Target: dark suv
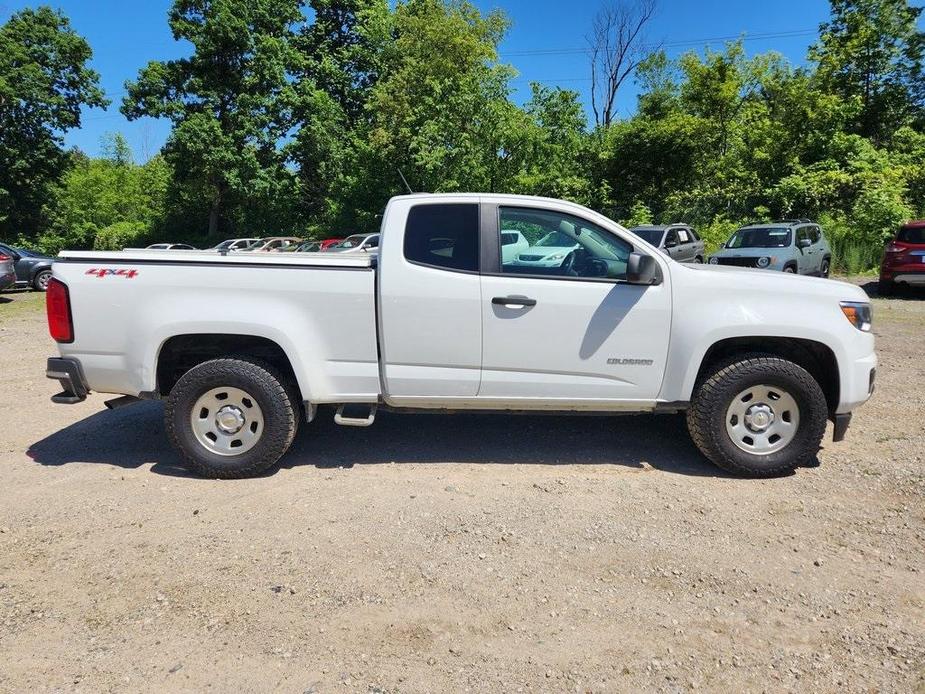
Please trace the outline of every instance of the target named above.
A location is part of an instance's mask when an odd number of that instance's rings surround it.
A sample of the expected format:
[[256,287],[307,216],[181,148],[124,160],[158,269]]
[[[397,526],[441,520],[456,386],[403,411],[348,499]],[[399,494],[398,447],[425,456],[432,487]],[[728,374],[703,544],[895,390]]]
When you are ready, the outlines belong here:
[[31,287],[38,291],[45,291],[52,274],[51,270],[54,259],[38,253],[0,243],[0,255],[4,255],[13,259],[16,278],[15,287]]

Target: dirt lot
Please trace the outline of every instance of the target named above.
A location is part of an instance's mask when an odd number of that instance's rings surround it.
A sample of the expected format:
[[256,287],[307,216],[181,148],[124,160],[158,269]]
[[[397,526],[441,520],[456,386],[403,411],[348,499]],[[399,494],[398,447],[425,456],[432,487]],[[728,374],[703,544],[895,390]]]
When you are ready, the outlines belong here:
[[189,478],[165,440],[159,402],[106,411],[98,394],[77,407],[51,405],[55,384],[43,378],[45,357],[53,353],[38,295],[5,293],[0,302],[0,691],[408,691],[925,691],[925,296],[874,302],[881,363],[876,397],[858,413],[844,444],[825,443],[817,466],[780,480],[754,481],[728,478],[699,457],[677,416],[606,418],[383,415],[371,429],[336,428],[328,417],[302,430],[282,469],[259,480],[223,482]]

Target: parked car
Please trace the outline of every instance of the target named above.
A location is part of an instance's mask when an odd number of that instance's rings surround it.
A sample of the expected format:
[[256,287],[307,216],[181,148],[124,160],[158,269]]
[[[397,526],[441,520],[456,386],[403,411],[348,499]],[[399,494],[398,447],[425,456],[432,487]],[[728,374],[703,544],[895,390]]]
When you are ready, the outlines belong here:
[[925,219],[904,224],[898,231],[894,239],[886,245],[881,265],[878,290],[881,295],[888,295],[895,290],[896,285],[914,286],[921,287],[925,286]]
[[0,291],[6,289],[15,285],[16,281],[14,262],[12,257],[0,252]]
[[232,252],[244,250],[249,246],[260,239],[255,238],[241,238],[237,239],[231,239],[223,241],[210,249],[211,250]]
[[308,240],[296,246],[290,246],[281,250],[289,252],[321,252],[343,241],[343,239],[326,239],[324,240]]
[[145,250],[198,250],[190,244],[177,243],[156,243],[148,246]]
[[342,253],[376,252],[379,241],[379,233],[372,234],[356,234],[349,236],[339,243],[329,246],[325,252],[344,254]]
[[831,262],[831,248],[819,225],[805,219],[799,219],[747,225],[734,232],[721,250],[710,257],[710,264],[728,265],[781,271],[788,273],[829,277]]
[[13,261],[16,278],[15,287],[31,287],[37,291],[45,291],[49,280],[52,275],[52,266],[55,259],[37,252],[0,243],[0,254],[10,257]]
[[298,245],[302,243],[303,239],[296,237],[266,237],[257,240],[243,250],[250,252],[268,252],[272,251],[283,250],[293,245]]
[[501,248],[502,262],[506,264],[513,263],[521,252],[526,251],[529,247],[529,243],[522,233],[516,230],[501,230]]
[[549,226],[548,220],[540,218],[532,218],[530,224],[536,229],[547,232],[536,244],[528,247],[516,255],[511,264],[518,266],[537,268],[557,268],[562,266],[564,260],[575,250],[580,247],[569,234]]
[[[830,418],[836,442],[844,437],[853,411],[870,398],[877,363],[869,300],[862,289],[849,283],[676,262],[608,218],[571,202],[494,193],[396,196],[385,207],[378,258],[364,253],[217,256],[164,253],[158,264],[146,264],[150,254],[134,252],[66,252],[56,264],[48,298],[48,322],[60,354],[48,360],[47,375],[63,385],[54,402],[81,402],[90,390],[127,395],[109,403],[112,407],[144,399],[165,398],[165,432],[190,467],[204,476],[230,478],[256,475],[274,465],[291,445],[300,422],[311,423],[328,404],[338,425],[373,425],[379,405],[408,410],[560,411],[609,413],[686,411],[691,438],[708,459],[737,474],[771,477],[814,460]],[[559,230],[558,248],[577,247],[560,267],[536,268],[503,263],[499,252],[501,230],[541,225]],[[580,458],[581,436],[572,443]]]
[[694,229],[688,225],[680,224],[670,225],[644,225],[631,228],[630,231],[659,249],[678,262],[703,263],[706,256],[704,243]]

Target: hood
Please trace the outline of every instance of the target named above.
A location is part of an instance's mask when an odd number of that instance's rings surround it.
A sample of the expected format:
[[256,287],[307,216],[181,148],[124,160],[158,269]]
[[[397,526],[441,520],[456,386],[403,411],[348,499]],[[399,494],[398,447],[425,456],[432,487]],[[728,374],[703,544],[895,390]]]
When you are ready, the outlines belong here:
[[[779,271],[706,264],[684,264],[672,262],[671,267],[672,273],[699,273],[700,278],[713,284],[718,290],[729,291],[740,289],[765,291],[789,295],[810,294],[827,294],[840,300],[869,301],[867,294],[858,286],[847,282],[825,278],[785,273]],[[690,278],[696,281],[698,275],[692,274]]]

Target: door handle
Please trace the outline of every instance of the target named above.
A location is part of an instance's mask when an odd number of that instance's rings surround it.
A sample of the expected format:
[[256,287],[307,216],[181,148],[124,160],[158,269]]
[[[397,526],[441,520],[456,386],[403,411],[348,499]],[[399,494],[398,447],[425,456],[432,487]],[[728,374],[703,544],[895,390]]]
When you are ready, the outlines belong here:
[[522,296],[508,296],[506,297],[496,297],[492,298],[492,304],[497,305],[521,307],[528,307],[535,306],[537,302],[534,299]]

